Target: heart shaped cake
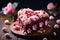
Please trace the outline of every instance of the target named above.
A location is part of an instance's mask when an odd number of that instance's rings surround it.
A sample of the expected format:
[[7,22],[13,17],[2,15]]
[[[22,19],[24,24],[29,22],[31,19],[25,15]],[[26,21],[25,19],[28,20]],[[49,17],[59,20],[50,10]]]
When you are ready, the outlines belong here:
[[[24,9],[21,9],[18,11],[18,18],[17,18],[18,25],[14,24],[14,28],[15,30],[19,30],[22,31],[23,33],[25,33],[26,36],[27,34],[32,34],[32,33],[41,33],[41,34],[46,32],[46,30],[45,31],[46,27],[50,28],[50,26],[49,26],[48,22],[49,22],[49,16],[48,13],[45,11],[44,10],[35,10],[35,11],[29,8],[24,8]],[[18,26],[18,25],[20,25]],[[23,31],[22,31],[23,30]]]

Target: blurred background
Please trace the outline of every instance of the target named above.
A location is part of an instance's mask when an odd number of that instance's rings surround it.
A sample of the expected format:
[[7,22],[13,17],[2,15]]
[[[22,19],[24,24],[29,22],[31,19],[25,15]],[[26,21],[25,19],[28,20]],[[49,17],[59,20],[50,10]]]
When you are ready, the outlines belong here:
[[57,3],[59,7],[60,5],[59,1],[60,2],[59,0],[58,0],[0,0],[0,11],[2,7],[6,6],[8,2],[14,3],[12,2],[18,2],[19,3],[17,9],[23,8],[27,8],[36,9],[34,10],[39,9],[46,9],[44,10],[48,9],[46,7],[49,2],[53,2],[55,5]]

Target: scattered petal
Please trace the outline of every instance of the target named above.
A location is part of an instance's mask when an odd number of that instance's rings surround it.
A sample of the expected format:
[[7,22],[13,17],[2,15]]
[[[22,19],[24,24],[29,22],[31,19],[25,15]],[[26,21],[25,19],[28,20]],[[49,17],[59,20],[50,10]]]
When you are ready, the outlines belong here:
[[55,17],[51,16],[50,15],[49,20],[54,20],[54,18]]
[[11,23],[10,24],[9,20],[5,20],[4,22],[6,25],[10,25]]
[[59,26],[60,25],[56,24],[54,26],[55,29],[59,28]]
[[42,40],[47,40],[47,38],[43,38]]
[[60,24],[60,19],[57,19],[56,22],[58,24]]
[[8,33],[9,32],[7,28],[5,27],[3,27],[2,30],[3,32]]
[[5,34],[6,38],[11,38],[10,34],[8,33]]
[[53,32],[53,35],[56,36],[56,32]]

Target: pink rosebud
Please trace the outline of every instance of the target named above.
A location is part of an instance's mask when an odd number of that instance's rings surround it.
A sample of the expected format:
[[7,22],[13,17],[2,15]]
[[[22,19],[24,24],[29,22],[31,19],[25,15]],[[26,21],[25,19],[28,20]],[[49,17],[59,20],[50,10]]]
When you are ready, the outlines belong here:
[[7,38],[11,38],[11,35],[8,33],[6,33],[5,36]]
[[43,33],[47,31],[43,28],[39,28],[41,29],[37,31],[40,33]]
[[11,23],[10,24],[9,20],[5,20],[4,22],[6,25],[10,25]]
[[7,6],[2,9],[4,14],[5,14],[5,15],[14,13],[15,9],[15,7],[12,3],[8,3]]
[[54,10],[55,6],[51,1],[47,6],[47,9],[50,10]]
[[53,35],[56,36],[58,34],[55,32],[53,32]]
[[33,31],[34,30],[37,30],[37,25],[36,24],[32,26]]
[[59,28],[59,26],[60,25],[56,24],[54,26],[55,29]]
[[56,20],[56,23],[59,24],[60,24],[60,19]]
[[47,38],[43,38],[42,40],[49,40]]
[[46,20],[45,23],[46,27],[48,24],[48,20]]
[[51,16],[50,15],[49,20],[54,20],[54,18],[55,17]]
[[43,27],[44,23],[42,22],[40,22],[39,25],[39,27]]
[[9,32],[7,28],[5,27],[3,27],[2,30],[4,33],[8,33]]
[[32,30],[29,28],[27,31],[27,33],[31,33]]
[[37,31],[40,33],[43,33],[47,31],[43,28],[39,28],[41,29]]

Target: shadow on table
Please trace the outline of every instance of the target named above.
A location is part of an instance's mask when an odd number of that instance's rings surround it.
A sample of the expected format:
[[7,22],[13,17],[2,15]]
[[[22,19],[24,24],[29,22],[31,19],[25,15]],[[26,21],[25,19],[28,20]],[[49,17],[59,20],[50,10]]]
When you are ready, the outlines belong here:
[[38,36],[32,36],[34,37],[30,36],[24,36],[15,34],[12,32],[16,37],[17,35],[17,38],[20,38],[26,40],[41,40],[45,37],[49,39],[49,40],[53,40],[53,34],[51,38],[51,34],[49,34],[42,36],[44,35]]

